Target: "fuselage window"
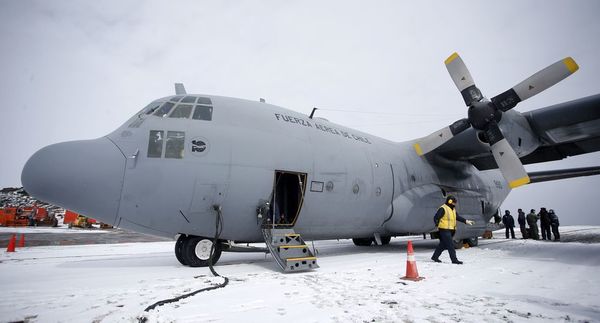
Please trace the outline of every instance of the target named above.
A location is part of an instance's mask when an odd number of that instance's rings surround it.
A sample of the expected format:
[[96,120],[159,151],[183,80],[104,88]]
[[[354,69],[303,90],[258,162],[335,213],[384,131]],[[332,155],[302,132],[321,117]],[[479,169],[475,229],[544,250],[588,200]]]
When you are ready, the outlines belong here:
[[171,98],[170,101],[175,102],[179,102],[179,100],[184,96],[175,96]]
[[154,114],[155,116],[164,117],[167,115],[174,105],[174,103],[169,102],[165,102]]
[[190,105],[178,104],[173,111],[169,116],[169,118],[189,118],[190,115],[192,110],[193,105]]
[[185,132],[175,131],[168,131],[167,134],[165,154],[165,158],[174,158],[179,159],[183,158],[184,152]]
[[150,132],[149,139],[148,151],[147,156],[150,158],[160,158],[162,155],[163,140],[164,136],[164,131],[155,130],[151,130]]
[[193,118],[193,119],[198,120],[205,120],[209,121],[212,120],[212,113],[213,109],[212,106],[209,106],[197,105],[194,111]]
[[193,103],[191,104],[195,103],[196,99],[196,97],[192,96],[185,96],[181,101],[181,103]]

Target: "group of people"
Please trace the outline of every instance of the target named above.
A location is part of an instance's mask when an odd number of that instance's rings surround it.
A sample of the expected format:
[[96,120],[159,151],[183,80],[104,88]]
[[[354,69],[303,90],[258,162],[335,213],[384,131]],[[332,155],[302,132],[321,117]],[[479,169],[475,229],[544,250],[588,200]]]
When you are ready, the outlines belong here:
[[[453,264],[463,264],[463,262],[457,259],[453,243],[453,237],[455,233],[457,221],[469,225],[473,225],[474,221],[466,219],[458,215],[456,211],[457,200],[456,196],[448,195],[443,205],[439,207],[434,217],[434,222],[437,227],[440,241],[431,258],[435,262],[442,262],[439,258],[443,251],[447,250]],[[541,224],[543,240],[552,240],[552,234],[555,241],[560,241],[560,235],[558,230],[559,224],[559,219],[555,212],[551,208],[548,212],[544,206],[537,215],[534,209],[527,215],[520,209],[518,209],[518,221],[522,235],[524,239],[531,238],[539,241],[537,221],[540,220]],[[506,239],[510,236],[515,240],[515,234],[514,232],[515,222],[513,217],[507,209],[502,219],[506,229]],[[498,222],[500,217],[497,214]]]
[[[559,225],[560,225],[558,217],[552,208],[548,212],[545,207],[542,207],[537,215],[534,208],[526,216],[522,209],[518,209],[518,222],[523,239],[530,239],[539,240],[540,238],[537,222],[540,221],[542,240],[552,240],[552,235],[554,235],[554,241],[560,241]],[[502,219],[506,231],[505,235],[508,240],[509,236],[509,232],[512,239],[515,239],[514,229],[515,225],[514,218],[507,209]]]

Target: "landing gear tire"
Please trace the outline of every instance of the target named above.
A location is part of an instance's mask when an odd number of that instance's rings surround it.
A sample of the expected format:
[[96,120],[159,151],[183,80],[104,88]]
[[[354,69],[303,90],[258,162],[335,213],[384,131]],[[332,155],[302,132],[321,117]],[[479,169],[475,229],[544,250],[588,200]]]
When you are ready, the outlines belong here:
[[369,246],[373,243],[373,239],[371,238],[353,238],[352,240],[355,245],[358,246]]
[[[192,236],[184,240],[182,250],[183,261],[190,267],[205,267],[209,265],[210,253],[213,242],[211,239]],[[216,264],[220,257],[222,251],[221,244],[217,242],[212,261],[212,265]]]
[[472,237],[474,238],[469,238],[465,239],[465,241],[470,247],[474,247],[478,246],[478,237]]
[[387,236],[379,238],[381,239],[381,244],[384,245],[388,245],[390,243],[391,239],[391,237],[390,236]]
[[183,265],[188,265],[185,261],[184,257],[183,256],[183,246],[185,241],[187,240],[188,236],[184,235],[180,235],[175,244],[175,254],[178,261]]

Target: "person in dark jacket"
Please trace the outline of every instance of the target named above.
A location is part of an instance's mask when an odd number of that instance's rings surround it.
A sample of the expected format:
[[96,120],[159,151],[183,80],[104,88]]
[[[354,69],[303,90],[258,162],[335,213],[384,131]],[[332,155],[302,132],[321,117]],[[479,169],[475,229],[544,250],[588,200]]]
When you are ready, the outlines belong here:
[[518,211],[518,223],[520,227],[520,231],[523,239],[528,239],[529,237],[526,226],[526,218],[525,214],[522,209],[519,208]]
[[555,213],[553,209],[550,209],[549,212],[550,223],[552,230],[553,235],[554,233],[554,241],[560,241],[560,235],[558,229],[559,225],[559,221],[558,217]]
[[534,209],[531,209],[530,213],[526,216],[526,219],[529,226],[531,232],[530,236],[535,240],[539,240],[539,236],[537,222],[539,218],[536,214]]
[[509,210],[505,210],[505,214],[502,219],[502,221],[505,226],[505,235],[507,240],[509,237],[509,231],[512,238],[513,239],[517,239],[515,238],[514,227],[514,219]]
[[539,215],[542,234],[541,233],[542,239],[543,240],[551,240],[550,221],[549,215],[545,207],[542,207],[540,210]]
[[434,217],[434,221],[438,229],[440,241],[431,258],[435,262],[440,262],[439,257],[444,250],[448,250],[451,260],[453,264],[463,264],[463,262],[457,259],[452,238],[454,236],[456,229],[456,221],[464,223],[468,225],[473,225],[474,221],[467,220],[458,215],[456,211],[456,207],[457,199],[451,195],[446,196],[446,202],[439,208]]

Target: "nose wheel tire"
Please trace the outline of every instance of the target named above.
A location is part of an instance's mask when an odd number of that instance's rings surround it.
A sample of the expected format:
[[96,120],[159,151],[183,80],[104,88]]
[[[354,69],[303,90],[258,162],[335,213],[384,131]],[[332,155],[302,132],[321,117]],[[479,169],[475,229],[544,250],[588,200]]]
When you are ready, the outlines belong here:
[[[182,248],[182,257],[186,265],[193,267],[205,267],[209,265],[211,246],[212,248],[213,243],[212,239],[208,239],[208,238],[191,236],[184,240]],[[212,263],[212,265],[216,264],[220,257],[222,251],[220,243],[216,243]]]

